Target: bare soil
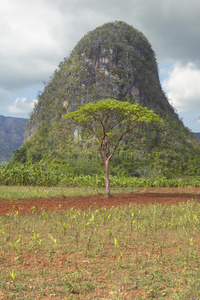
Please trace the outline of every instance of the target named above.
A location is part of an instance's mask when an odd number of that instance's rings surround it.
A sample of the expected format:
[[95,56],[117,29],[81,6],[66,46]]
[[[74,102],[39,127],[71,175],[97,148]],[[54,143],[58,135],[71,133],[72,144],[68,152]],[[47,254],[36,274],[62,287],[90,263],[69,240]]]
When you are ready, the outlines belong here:
[[[129,300],[136,299],[157,299],[151,286],[155,274],[150,271],[156,267],[153,264],[154,259],[158,259],[164,250],[165,256],[161,256],[161,268],[163,268],[163,279],[169,273],[176,276],[182,274],[180,270],[176,265],[171,263],[174,253],[181,256],[181,249],[187,249],[188,245],[188,237],[185,242],[182,236],[181,242],[177,246],[170,239],[165,237],[164,248],[160,251],[159,245],[153,245],[147,243],[144,247],[138,244],[133,247],[123,248],[123,265],[119,268],[118,253],[116,255],[113,247],[104,249],[94,258],[75,251],[78,246],[76,244],[73,252],[68,249],[61,251],[59,255],[52,251],[48,253],[39,250],[23,248],[23,251],[18,253],[12,248],[12,244],[10,241],[10,249],[6,251],[0,248],[0,273],[4,273],[0,290],[0,299],[42,299],[46,300],[51,299],[85,299],[89,300],[96,299],[125,299]],[[160,204],[161,205],[177,205],[189,201],[194,201],[200,203],[200,188],[142,188],[138,189],[134,189],[132,193],[128,193],[114,194],[109,198],[101,194],[90,196],[60,197],[41,198],[13,200],[0,200],[0,216],[17,211],[21,214],[31,214],[34,207],[34,213],[39,212],[42,208],[48,211],[56,211],[67,210],[73,207],[80,210],[97,209],[104,207],[108,208],[119,206]],[[173,289],[172,285],[163,280],[160,284],[160,288],[162,293],[162,299],[172,300]],[[148,260],[148,267],[146,273],[143,274],[138,257],[143,258],[147,257],[151,252],[152,262]],[[74,284],[73,275],[81,273],[83,277],[82,281]],[[14,270],[17,280],[13,283],[9,276],[11,270]],[[187,283],[183,286],[182,280],[178,289],[181,291],[188,288]],[[192,270],[194,270],[194,266],[191,261],[187,261],[187,268],[191,265]],[[71,282],[75,288],[70,292],[68,285]],[[134,263],[133,266],[128,268],[131,259]],[[67,278],[64,282],[60,279]],[[160,271],[157,266],[158,275]],[[145,287],[143,282],[146,282]]]
[[104,207],[108,208],[119,206],[127,206],[131,204],[143,205],[154,204],[159,204],[163,205],[170,204],[177,204],[189,201],[190,200],[200,203],[200,188],[143,188],[137,189],[131,193],[114,194],[109,198],[102,194],[86,196],[57,197],[41,198],[24,199],[14,200],[0,200],[0,215],[4,215],[13,211],[13,210],[17,211],[21,214],[31,213],[34,206],[34,212],[39,212],[41,208],[50,211],[63,210],[67,210],[73,207],[80,210],[97,209]]

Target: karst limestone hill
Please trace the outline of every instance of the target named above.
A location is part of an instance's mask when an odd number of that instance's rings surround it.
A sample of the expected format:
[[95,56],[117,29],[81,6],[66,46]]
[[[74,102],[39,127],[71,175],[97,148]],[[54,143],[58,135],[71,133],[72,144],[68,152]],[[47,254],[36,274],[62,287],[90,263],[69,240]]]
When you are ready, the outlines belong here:
[[74,138],[75,127],[63,120],[62,115],[74,110],[86,103],[111,98],[132,103],[138,103],[152,109],[164,119],[163,124],[144,128],[134,133],[121,144],[118,151],[112,161],[112,169],[115,174],[119,173],[136,174],[148,176],[156,174],[161,174],[168,176],[179,174],[198,174],[198,170],[200,153],[198,139],[183,124],[163,93],[159,80],[157,63],[154,52],[149,42],[143,34],[126,23],[119,21],[115,21],[103,25],[85,35],[76,45],[69,56],[61,63],[50,79],[44,90],[38,97],[38,102],[33,111],[28,122],[26,132],[26,140],[23,146],[15,152],[13,163],[22,161],[27,164],[41,164],[53,167],[69,173],[80,174],[89,174],[102,172],[102,163],[94,139]]

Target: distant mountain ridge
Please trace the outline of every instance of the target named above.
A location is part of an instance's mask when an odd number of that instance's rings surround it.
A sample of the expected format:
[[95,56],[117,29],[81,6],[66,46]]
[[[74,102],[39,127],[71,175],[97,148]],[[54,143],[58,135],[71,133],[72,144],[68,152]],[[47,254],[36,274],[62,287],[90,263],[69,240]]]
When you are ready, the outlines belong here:
[[200,140],[200,131],[199,133],[195,133],[195,134]]
[[23,118],[9,117],[4,116],[0,115],[0,164],[10,161],[12,157],[13,153],[13,151],[19,148],[23,144],[25,131],[26,130],[26,126],[28,119]]

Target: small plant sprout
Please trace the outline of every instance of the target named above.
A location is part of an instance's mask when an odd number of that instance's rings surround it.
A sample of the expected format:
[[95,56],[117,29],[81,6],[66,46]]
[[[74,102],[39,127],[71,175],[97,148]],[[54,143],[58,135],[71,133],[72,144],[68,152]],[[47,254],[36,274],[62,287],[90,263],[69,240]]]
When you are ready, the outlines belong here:
[[120,256],[119,257],[121,261],[123,257],[123,252],[121,250],[120,252]]
[[38,237],[39,237],[39,233],[35,233],[34,231],[34,234],[32,238],[32,239],[35,243]]
[[87,252],[90,248],[92,238],[93,232],[93,230],[87,240],[87,244],[85,245],[87,245],[86,250],[86,255],[87,253]]
[[15,272],[13,270],[9,273],[12,280],[14,284],[16,277],[16,276]]
[[3,224],[2,227],[1,231],[4,236],[5,234],[5,229]]
[[57,244],[57,240],[54,238],[53,237],[50,233],[49,236],[55,244],[56,246]]
[[35,244],[41,245],[42,241],[43,240],[39,239],[39,235],[41,234],[37,233],[34,232],[33,236],[31,238]]
[[64,233],[65,234],[67,230],[67,227],[65,223],[63,223],[62,228],[62,229]]
[[93,224],[95,216],[93,214],[92,216],[89,220],[85,225],[86,227],[91,224]]
[[15,241],[13,244],[13,245],[15,249],[16,251],[17,249],[17,245]]
[[18,216],[19,212],[17,211],[15,211],[14,217],[16,218]]
[[47,219],[48,215],[46,211],[42,208],[41,207],[41,211],[40,209],[42,217],[45,219]]
[[21,234],[16,242],[17,244],[21,241],[22,237]]
[[117,249],[118,245],[117,239],[115,238],[114,237],[115,249]]
[[15,249],[16,251],[17,249],[17,245],[21,240],[22,236],[20,235],[17,241],[13,243],[13,245]]
[[35,206],[34,205],[31,209],[32,213],[33,215],[35,211]]

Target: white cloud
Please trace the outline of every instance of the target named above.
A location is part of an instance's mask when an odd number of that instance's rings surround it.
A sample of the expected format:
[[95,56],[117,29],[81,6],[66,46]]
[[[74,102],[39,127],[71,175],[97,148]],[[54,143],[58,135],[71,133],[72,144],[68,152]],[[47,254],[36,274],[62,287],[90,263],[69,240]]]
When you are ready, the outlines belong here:
[[15,101],[13,105],[9,105],[9,107],[8,109],[11,114],[23,115],[27,115],[28,114],[33,110],[34,106],[37,101],[38,100],[32,99],[34,100],[29,100],[26,98],[25,97],[21,98],[18,97]]
[[200,70],[196,68],[194,64],[189,63],[185,66],[181,66],[180,64],[175,64],[174,69],[169,73],[169,77],[164,80],[162,84],[164,89],[167,94],[169,101],[172,101],[173,106],[177,109],[178,113],[187,111],[189,112],[194,111],[198,111],[200,106]]
[[137,4],[135,8],[137,12],[136,17],[139,25],[139,29],[146,35],[153,47],[160,62],[167,60],[178,60],[187,63],[190,61],[199,62],[199,56],[200,40],[198,37],[200,34],[200,4],[199,0],[192,0],[188,1],[184,0],[162,0],[164,1],[156,0],[140,0]]
[[0,22],[0,61],[1,65],[0,76],[1,87],[9,90],[16,89],[16,81],[18,88],[31,84],[32,80],[35,84],[37,77],[37,81],[40,82],[48,76],[51,71],[52,73],[59,63],[58,57],[62,55],[61,45],[59,41],[63,31],[62,26],[63,23],[62,16],[59,11],[53,10],[50,5],[46,5],[44,1],[39,2],[37,1],[22,0],[18,1],[6,0],[1,3]]
[[22,56],[31,53],[31,55],[36,54],[40,54],[44,50],[48,50],[47,56],[52,52],[52,48],[57,51],[60,46],[55,42],[59,36],[59,30],[63,29],[58,25],[62,23],[62,16],[57,10],[53,10],[51,6],[45,5],[44,1],[36,2],[38,1],[29,1],[22,0],[18,1],[6,0],[1,8],[1,42],[4,44],[1,44],[1,53],[6,54],[8,53]]
[[[115,20],[122,20],[144,33],[151,44],[158,60],[163,67],[160,74],[161,80],[165,80],[165,91],[175,98],[174,106],[179,110],[194,109],[199,110],[199,99],[195,100],[197,89],[195,84],[189,83],[189,76],[186,85],[182,74],[188,74],[197,81],[200,64],[199,52],[200,46],[200,1],[196,0],[162,0],[123,0],[103,0],[99,1],[89,0],[1,0],[0,17],[0,113],[8,114],[8,106],[10,112],[25,110],[19,106],[19,101],[13,104],[11,99],[21,98],[33,99],[43,80],[47,81],[64,57],[68,56],[77,42],[88,32],[105,23]],[[35,90],[34,95],[26,94],[30,89]],[[175,68],[171,70],[173,64],[179,61],[180,65],[175,64]],[[184,86],[188,87],[188,91],[183,93]],[[184,84],[179,84],[178,77],[183,77],[179,80]],[[189,62],[195,64],[189,66]],[[167,74],[169,68],[171,73]]]

